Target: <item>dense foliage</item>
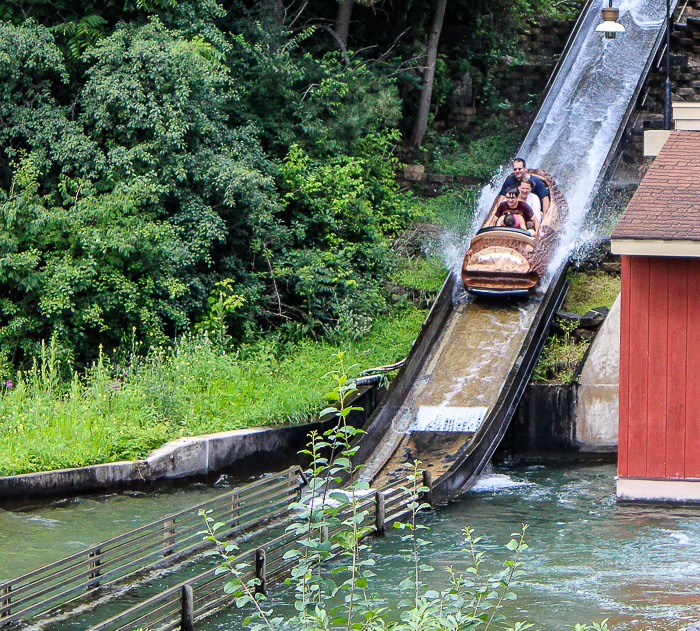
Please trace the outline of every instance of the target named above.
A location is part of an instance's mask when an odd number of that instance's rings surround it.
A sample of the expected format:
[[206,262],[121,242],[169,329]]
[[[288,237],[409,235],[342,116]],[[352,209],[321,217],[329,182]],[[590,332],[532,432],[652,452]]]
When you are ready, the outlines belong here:
[[[393,264],[390,238],[411,219],[410,206],[393,181],[396,149],[411,123],[419,89],[421,51],[432,8],[430,2],[357,2],[347,51],[330,27],[338,4],[318,1],[292,3],[197,0],[17,0],[0,6],[0,370],[7,378],[11,366],[30,366],[43,340],[56,339],[61,356],[79,366],[96,359],[101,344],[108,349],[124,348],[133,334],[155,347],[209,319],[212,296],[223,286],[235,307],[223,314],[230,339],[241,340],[273,326],[292,339],[323,335],[354,337],[363,334],[386,305],[382,285]],[[472,3],[454,0],[447,20],[462,23],[469,56],[439,63],[435,92],[436,112],[447,96],[454,72],[471,71],[477,84],[485,81],[494,58],[512,51],[517,41],[514,26],[542,9],[538,0],[505,1]]]

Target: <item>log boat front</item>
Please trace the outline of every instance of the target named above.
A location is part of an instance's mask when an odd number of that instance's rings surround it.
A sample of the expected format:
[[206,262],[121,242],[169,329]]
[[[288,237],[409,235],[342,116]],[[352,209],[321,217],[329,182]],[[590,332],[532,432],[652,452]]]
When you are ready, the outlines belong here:
[[556,249],[563,218],[569,210],[566,201],[549,174],[538,169],[530,172],[545,181],[550,193],[550,205],[543,217],[538,235],[534,236],[527,230],[502,226],[495,226],[497,204],[494,203],[481,228],[472,239],[465,256],[462,271],[462,277],[465,287],[470,293],[498,295],[524,295],[533,291],[537,285]]

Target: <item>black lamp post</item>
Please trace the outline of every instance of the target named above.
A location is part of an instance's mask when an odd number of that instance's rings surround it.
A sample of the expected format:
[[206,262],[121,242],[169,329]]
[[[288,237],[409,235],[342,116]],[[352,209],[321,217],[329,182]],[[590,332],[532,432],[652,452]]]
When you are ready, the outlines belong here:
[[671,92],[670,69],[670,52],[671,30],[672,27],[670,5],[670,0],[666,0],[666,18],[667,22],[666,53],[666,70],[665,91],[664,114],[664,129],[669,130],[671,129]]

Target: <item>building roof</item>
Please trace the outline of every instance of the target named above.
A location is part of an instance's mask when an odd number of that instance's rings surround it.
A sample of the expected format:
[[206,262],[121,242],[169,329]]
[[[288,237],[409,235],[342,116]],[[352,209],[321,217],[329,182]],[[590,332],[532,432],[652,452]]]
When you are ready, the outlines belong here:
[[612,233],[612,240],[689,241],[700,241],[700,180],[698,176],[700,161],[700,131],[673,131],[653,162]]

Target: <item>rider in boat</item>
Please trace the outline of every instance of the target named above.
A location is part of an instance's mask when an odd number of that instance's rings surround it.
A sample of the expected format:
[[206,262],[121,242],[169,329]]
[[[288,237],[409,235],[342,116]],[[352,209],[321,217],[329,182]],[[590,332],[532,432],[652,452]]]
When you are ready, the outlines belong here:
[[497,201],[498,204],[502,203],[505,198],[506,191],[510,188],[517,187],[521,180],[528,175],[533,184],[533,188],[532,192],[540,198],[542,209],[542,214],[546,215],[550,202],[549,191],[542,180],[536,176],[528,173],[525,160],[522,158],[516,158],[513,162],[513,173],[507,177],[501,188]]
[[511,213],[520,217],[522,224],[518,220],[518,227],[525,229],[529,222],[534,224],[534,235],[539,229],[540,223],[536,218],[530,206],[526,203],[518,199],[519,191],[517,188],[513,187],[506,191],[505,197],[505,201],[500,203],[494,215],[497,219],[496,225],[500,226],[504,225],[504,218],[506,213]]
[[529,206],[530,206],[536,219],[540,222],[542,221],[541,201],[540,201],[539,197],[532,192],[533,185],[529,176],[525,176],[518,185],[519,195],[518,199],[524,202]]
[[506,227],[517,228],[524,229],[524,222],[522,216],[514,214],[510,212],[506,212],[499,221],[500,222],[502,218],[502,225]]

